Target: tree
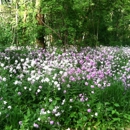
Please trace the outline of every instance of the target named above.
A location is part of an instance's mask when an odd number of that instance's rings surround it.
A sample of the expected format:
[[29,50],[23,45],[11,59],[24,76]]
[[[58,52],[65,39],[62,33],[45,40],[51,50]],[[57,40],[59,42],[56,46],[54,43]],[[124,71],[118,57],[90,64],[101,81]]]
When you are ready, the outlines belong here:
[[[35,43],[35,40],[42,48],[46,48],[47,44],[52,45],[64,46],[65,47],[69,45],[77,45],[81,46],[85,45],[90,46],[96,46],[100,44],[107,45],[123,45],[123,44],[127,45],[130,41],[129,37],[130,33],[129,18],[130,20],[130,7],[129,9],[130,4],[129,0],[89,0],[61,0],[62,1],[54,0],[0,0],[0,4],[4,4],[4,11],[10,11],[10,25],[12,29],[14,34],[13,43],[21,44],[22,45],[30,43]],[[2,18],[6,19],[6,14]]]
[[43,50],[44,49],[46,48],[45,39],[45,32],[44,25],[45,21],[44,14],[42,12],[42,8],[41,4],[42,4],[41,0],[37,0],[35,4],[36,12],[37,27],[37,34],[36,41],[41,47],[42,45]]

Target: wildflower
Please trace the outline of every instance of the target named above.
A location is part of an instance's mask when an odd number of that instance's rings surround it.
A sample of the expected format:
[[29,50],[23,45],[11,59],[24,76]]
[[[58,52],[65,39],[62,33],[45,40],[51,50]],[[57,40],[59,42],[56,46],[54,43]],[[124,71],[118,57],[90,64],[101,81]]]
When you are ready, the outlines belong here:
[[24,89],[26,90],[27,88],[25,85]]
[[19,65],[15,68],[17,69],[21,69],[21,66]]
[[42,89],[42,86],[39,86],[40,89]]
[[23,60],[25,59],[21,59],[21,62],[25,61]]
[[94,91],[91,91],[92,94],[94,94]]
[[4,67],[4,65],[5,64],[1,63],[1,67]]
[[42,115],[46,114],[45,110],[42,108],[40,112],[40,115]]
[[8,105],[8,109],[11,109],[13,107],[9,106]]
[[53,125],[54,123],[54,121],[50,121],[50,124]]
[[91,109],[87,109],[87,112],[90,113],[91,111]]
[[73,102],[73,99],[70,99],[70,102]]
[[65,102],[65,98],[62,102],[62,104],[63,106]]
[[39,128],[39,125],[35,123],[32,125],[36,128]]
[[21,95],[21,92],[18,92],[18,95]]
[[59,88],[58,86],[58,90],[61,90],[60,86]]
[[64,72],[63,76],[66,77],[67,77],[68,73],[67,75],[67,72]]
[[42,119],[38,118],[37,120],[40,121]]
[[14,68],[13,72],[16,73],[16,70]]
[[44,79],[42,79],[41,82],[42,84],[44,81]]
[[31,62],[31,66],[33,67],[36,63],[33,59]]
[[58,72],[61,74],[63,74],[63,71]]
[[91,88],[94,88],[94,85],[91,85]]
[[83,75],[82,79],[85,80],[85,77]]
[[101,84],[98,84],[99,89],[101,86]]
[[52,113],[56,113],[57,111],[56,107],[55,109],[53,109]]
[[82,102],[84,102],[84,97],[81,97],[80,100]]
[[18,83],[17,79],[14,83],[16,86]]
[[112,84],[108,83],[107,86],[110,86]]
[[5,76],[3,79],[4,83],[6,80]]
[[76,79],[81,80],[81,78],[79,77]]
[[47,113],[49,114],[50,112],[48,109]]
[[54,115],[56,116],[60,116],[61,114],[59,112]]
[[15,63],[18,63],[18,60],[15,60]]
[[80,68],[78,68],[77,71],[77,73],[81,73],[82,72]]
[[65,82],[65,80],[66,79],[62,78],[62,82]]
[[50,102],[54,101],[50,98],[49,101]]
[[53,80],[57,79],[55,78],[57,77],[53,77]]
[[81,60],[79,62],[80,64],[84,64],[82,63],[85,61]]
[[69,80],[72,81],[76,81],[76,79],[72,76],[70,76]]
[[22,125],[22,121],[19,121],[19,125]]
[[79,97],[82,97],[82,94],[79,94]]
[[88,84],[86,81],[85,83],[86,87]]
[[98,116],[98,113],[96,111],[95,116]]
[[87,98],[84,100],[87,101],[89,99]]
[[57,84],[57,87],[60,87],[60,84]]
[[28,77],[28,79],[26,80],[31,81],[32,79]]
[[66,93],[66,90],[64,90],[63,93]]
[[38,89],[37,92],[38,93],[42,90]]
[[38,76],[34,79],[39,80],[40,77]]
[[46,79],[43,81],[48,82],[50,81],[49,78],[44,78]]
[[2,102],[5,104],[7,104],[7,102],[5,101]]
[[55,106],[56,109],[59,109],[59,106]]
[[89,75],[87,75],[87,79],[90,80],[91,78],[91,76]]
[[67,84],[67,87],[70,88],[70,84]]

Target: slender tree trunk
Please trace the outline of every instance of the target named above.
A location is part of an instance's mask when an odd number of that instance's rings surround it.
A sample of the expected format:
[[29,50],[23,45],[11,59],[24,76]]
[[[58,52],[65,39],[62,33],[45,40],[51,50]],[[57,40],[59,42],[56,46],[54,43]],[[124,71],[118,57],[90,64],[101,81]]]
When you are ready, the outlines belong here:
[[15,21],[16,19],[15,23],[16,21],[15,28],[15,37],[14,41],[17,46],[18,44],[18,33],[17,35],[18,31],[17,33],[18,21],[18,4],[17,0],[16,1],[15,7],[16,9]]
[[0,0],[0,13],[1,11],[2,0]]
[[23,17],[22,15],[22,20],[23,24],[22,22],[23,26],[21,27],[22,33],[22,42],[21,40],[22,44],[24,44],[29,41],[26,39],[28,39],[26,34],[27,28],[27,24],[26,26],[28,12],[27,7],[26,0],[23,0],[22,2],[24,6]]
[[40,4],[42,4],[40,2],[42,1],[38,0],[36,2],[37,13],[36,16],[38,30],[37,31],[37,37],[36,41],[38,45],[42,47],[44,50],[46,48],[45,39],[45,34],[44,25],[45,21],[44,16],[42,13],[42,9]]

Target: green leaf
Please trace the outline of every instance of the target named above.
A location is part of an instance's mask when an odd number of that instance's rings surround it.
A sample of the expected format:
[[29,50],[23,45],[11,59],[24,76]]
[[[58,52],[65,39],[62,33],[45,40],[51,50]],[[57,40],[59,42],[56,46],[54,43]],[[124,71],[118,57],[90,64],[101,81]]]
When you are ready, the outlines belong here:
[[109,102],[105,102],[105,105],[110,105],[110,103]]
[[113,118],[113,122],[120,121],[120,118]]
[[112,114],[115,114],[117,112],[114,110],[112,110]]
[[53,108],[53,105],[50,105],[49,108],[49,110],[53,110],[54,106]]
[[85,115],[83,118],[83,121],[87,121],[87,117]]
[[18,86],[15,90],[15,92],[18,92]]
[[99,126],[101,123],[99,120],[95,125],[95,126]]
[[76,117],[76,112],[72,112],[70,115],[70,117]]
[[54,100],[53,103],[54,107],[57,103],[57,100]]
[[62,100],[60,98],[56,97],[55,99],[58,101],[58,100]]
[[113,107],[109,107],[105,109],[108,111],[112,111],[113,109]]
[[114,106],[119,107],[120,105],[118,103],[114,103]]

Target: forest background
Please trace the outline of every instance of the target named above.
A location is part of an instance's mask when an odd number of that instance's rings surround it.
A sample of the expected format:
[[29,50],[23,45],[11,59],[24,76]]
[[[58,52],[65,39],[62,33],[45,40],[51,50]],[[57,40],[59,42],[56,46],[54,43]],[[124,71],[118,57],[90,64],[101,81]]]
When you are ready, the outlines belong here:
[[112,46],[129,45],[130,41],[130,0],[0,0],[0,47],[12,45],[35,45],[35,42],[39,44],[44,48],[48,46],[69,46],[67,45],[92,46],[103,45]]

